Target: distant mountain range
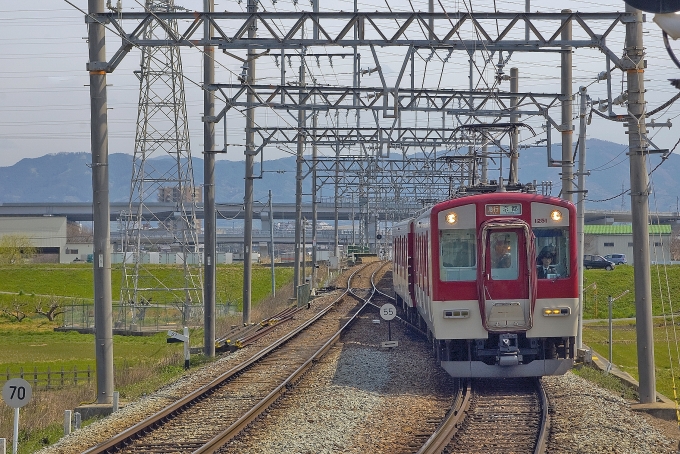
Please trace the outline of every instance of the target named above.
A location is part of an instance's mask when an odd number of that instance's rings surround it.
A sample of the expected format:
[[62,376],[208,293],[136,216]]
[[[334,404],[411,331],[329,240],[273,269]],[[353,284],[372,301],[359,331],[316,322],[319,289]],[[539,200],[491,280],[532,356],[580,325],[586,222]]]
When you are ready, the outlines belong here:
[[[90,152],[49,154],[38,158],[25,158],[10,167],[0,167],[0,203],[88,202],[92,201]],[[627,146],[590,138],[587,142],[587,168],[591,171],[586,183],[588,194],[587,209],[592,210],[630,210],[630,198],[628,194],[620,195],[629,188],[629,159],[627,154]],[[254,199],[263,201],[267,199],[268,190],[272,190],[275,202],[295,202],[295,156],[285,158],[264,161],[261,170],[259,160],[256,164],[255,173],[263,178],[255,180]],[[660,165],[660,156],[651,154],[647,165],[648,171],[655,169],[651,178],[653,193],[650,197],[650,211],[676,211],[680,192],[680,157],[674,154]],[[244,189],[244,161],[217,160],[216,165],[216,198],[218,203],[242,202]],[[552,181],[553,196],[560,192],[560,168],[548,168],[545,148],[529,148],[521,150],[519,176],[521,182],[541,181]],[[129,200],[132,163],[132,156],[127,154],[110,154],[109,161],[110,201],[115,202],[124,202]],[[193,158],[194,179],[197,186],[203,183],[203,159]],[[558,145],[552,150],[553,159],[561,157],[561,149]],[[310,193],[311,182],[307,177],[304,186],[305,195]],[[156,165],[164,165],[160,161],[164,159],[171,162],[168,158],[156,158]],[[327,197],[332,193],[330,189],[321,193]],[[490,174],[489,179],[497,179],[497,175]]]

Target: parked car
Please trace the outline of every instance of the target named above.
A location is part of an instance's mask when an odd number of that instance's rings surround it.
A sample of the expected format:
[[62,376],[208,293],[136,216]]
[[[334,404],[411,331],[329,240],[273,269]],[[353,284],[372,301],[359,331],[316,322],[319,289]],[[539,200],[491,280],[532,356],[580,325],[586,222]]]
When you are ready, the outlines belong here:
[[615,267],[615,263],[599,255],[584,255],[583,264],[585,269],[597,268],[601,269],[605,269],[609,271],[613,270]]
[[612,262],[617,265],[622,264],[627,264],[626,255],[624,254],[611,254],[609,255],[605,255],[604,258]]

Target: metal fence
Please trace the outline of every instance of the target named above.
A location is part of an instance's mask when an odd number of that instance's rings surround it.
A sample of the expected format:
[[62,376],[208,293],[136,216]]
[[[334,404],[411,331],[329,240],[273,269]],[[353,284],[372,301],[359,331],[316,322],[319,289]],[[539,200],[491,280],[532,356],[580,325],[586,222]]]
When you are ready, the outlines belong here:
[[[203,325],[204,321],[203,315],[204,309],[202,304],[165,303],[157,304],[112,304],[114,333],[119,334],[123,332],[157,332],[169,329],[173,329],[179,326],[198,327]],[[75,330],[87,332],[94,331],[94,305],[83,303],[82,304],[63,305],[62,324],[61,329],[68,330]],[[237,308],[235,303],[228,302],[215,305],[215,316],[237,315]]]
[[31,371],[24,371],[23,367],[18,371],[10,371],[8,367],[3,375],[0,376],[0,385],[4,384],[4,382],[14,378],[21,378],[26,380],[31,384],[33,389],[50,389],[63,388],[67,386],[90,385],[94,379],[95,373],[88,364],[87,370],[79,370],[75,365],[72,370],[65,370],[63,366],[58,370],[52,370],[48,365],[46,371],[38,371],[37,366]]

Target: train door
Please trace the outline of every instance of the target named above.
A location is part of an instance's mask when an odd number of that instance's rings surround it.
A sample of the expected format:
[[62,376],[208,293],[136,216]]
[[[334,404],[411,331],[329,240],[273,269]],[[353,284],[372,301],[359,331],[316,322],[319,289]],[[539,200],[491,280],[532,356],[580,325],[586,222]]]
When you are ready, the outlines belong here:
[[520,220],[514,223],[493,222],[486,225],[482,228],[481,274],[479,282],[480,286],[480,308],[484,316],[484,325],[487,330],[498,332],[512,332],[528,330],[532,325],[533,304],[535,300],[531,282],[535,278],[533,272],[533,241],[530,227]]

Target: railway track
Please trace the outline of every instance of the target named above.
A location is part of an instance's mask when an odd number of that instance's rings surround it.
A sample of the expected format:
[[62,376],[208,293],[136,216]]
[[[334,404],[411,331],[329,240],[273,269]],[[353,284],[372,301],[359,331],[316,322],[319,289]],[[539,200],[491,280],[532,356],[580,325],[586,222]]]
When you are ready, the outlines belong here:
[[[529,453],[540,454],[544,452],[547,444],[549,421],[547,398],[539,378],[511,378],[494,380],[490,379],[478,379],[473,381],[466,379],[457,380],[454,392],[456,396],[453,404],[446,417],[427,440],[417,450],[417,454],[462,453],[468,454],[477,453]],[[397,317],[396,321],[400,322],[405,328],[427,340],[428,334],[402,317]]]
[[[367,276],[374,274],[385,264],[379,262],[368,264],[348,276],[346,290],[342,295],[307,322],[239,365],[143,421],[85,452],[90,453],[185,453],[189,452],[202,453],[215,452],[261,414],[282,395],[292,388],[302,375],[333,343],[350,324],[356,314],[364,308],[374,291],[366,291]],[[357,298],[364,304],[357,305]]]
[[460,388],[460,393],[447,417],[438,429],[418,452],[418,454],[447,453],[481,453],[530,453],[539,454],[545,451],[549,424],[547,400],[539,379],[534,378],[490,380],[478,379],[468,383]]

